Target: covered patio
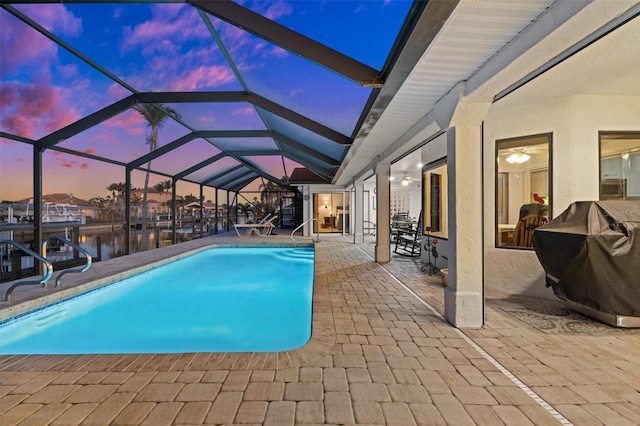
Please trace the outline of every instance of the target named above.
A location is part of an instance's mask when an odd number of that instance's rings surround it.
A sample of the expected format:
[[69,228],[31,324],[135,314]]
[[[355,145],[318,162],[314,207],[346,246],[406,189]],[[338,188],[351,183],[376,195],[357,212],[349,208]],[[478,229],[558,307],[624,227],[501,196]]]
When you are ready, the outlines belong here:
[[[0,420],[3,424],[266,424],[395,424],[404,426],[414,424],[535,424],[604,424],[631,425],[639,423],[640,337],[639,331],[614,329],[565,311],[559,304],[541,306],[535,299],[490,292],[486,299],[486,325],[480,329],[457,330],[445,321],[441,278],[420,272],[419,264],[407,258],[394,259],[383,267],[371,259],[372,242],[356,246],[342,236],[325,236],[316,246],[316,258],[313,335],[309,343],[297,350],[275,353],[227,353],[46,356],[7,356],[0,358]],[[91,273],[91,279],[133,271],[140,266],[209,244],[239,244],[236,236],[218,235],[100,263]],[[71,288],[78,277],[70,277],[63,288]],[[266,245],[287,239],[275,235]]]

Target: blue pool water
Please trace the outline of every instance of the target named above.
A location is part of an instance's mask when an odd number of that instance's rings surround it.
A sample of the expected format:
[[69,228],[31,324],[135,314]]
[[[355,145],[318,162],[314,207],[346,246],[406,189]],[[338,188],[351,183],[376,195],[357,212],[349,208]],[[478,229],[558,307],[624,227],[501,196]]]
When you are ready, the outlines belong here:
[[314,252],[312,247],[290,248],[213,248],[83,295],[0,325],[0,354],[80,354],[224,352],[283,351],[301,347],[310,339],[311,328]]

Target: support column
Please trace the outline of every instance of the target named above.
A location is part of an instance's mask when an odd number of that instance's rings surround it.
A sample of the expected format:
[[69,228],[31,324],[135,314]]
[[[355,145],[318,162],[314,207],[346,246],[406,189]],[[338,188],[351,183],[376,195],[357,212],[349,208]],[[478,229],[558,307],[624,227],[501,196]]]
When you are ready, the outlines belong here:
[[353,223],[354,229],[353,228],[354,244],[360,244],[364,243],[364,181],[355,181],[354,184],[355,193],[354,194],[354,213],[353,215],[354,219]]
[[376,262],[381,263],[385,263],[389,262],[391,257],[390,252],[390,183],[389,179],[390,175],[390,163],[376,163],[374,170],[376,177],[376,216],[377,230],[376,235],[375,258]]
[[310,221],[309,219],[313,218],[312,204],[311,199],[311,190],[309,185],[302,185],[299,189],[302,195],[302,219],[303,223],[308,221],[308,223],[301,228],[303,232],[303,236],[309,236],[313,237],[314,231],[314,221]]
[[176,201],[177,193],[177,180],[173,178],[172,183],[172,202],[171,206],[172,222],[172,244],[177,244],[177,205]]
[[[204,185],[200,184],[200,197],[199,204],[200,226],[200,237],[202,238],[204,235],[204,205],[203,207],[204,199],[204,193],[203,186]],[[193,231],[195,234],[195,224],[193,227]]]
[[483,221],[482,198],[482,151],[481,126],[463,124],[452,128],[447,132],[449,241],[453,243],[453,255],[449,260],[449,285],[445,290],[445,316],[448,322],[459,328],[472,327],[481,327],[483,323],[483,235],[482,231]]
[[[42,188],[42,172],[43,168],[42,165],[43,161],[42,158],[44,150],[42,149],[36,144],[33,151],[33,191],[34,213],[34,229],[32,250],[46,257],[46,253],[43,252],[42,247],[44,235],[43,230],[42,203],[43,205]],[[37,273],[41,275],[45,273],[42,263],[34,261],[34,267]],[[21,266],[19,266],[18,271],[21,271]],[[11,217],[9,217],[9,221],[11,221]],[[12,264],[12,271],[14,271]]]
[[125,255],[131,254],[131,188],[131,174],[132,170],[127,167],[126,169],[125,184],[125,189],[124,193],[125,199],[125,231],[124,235],[125,243]]
[[214,234],[218,234],[218,230],[219,224],[218,226],[219,219],[219,215],[218,208],[219,210],[218,203],[218,188],[216,188],[215,191],[215,213],[214,230]]
[[230,221],[230,212],[231,208],[230,203],[229,191],[227,189],[226,192],[226,203],[227,207],[226,224],[226,229],[227,233],[230,229],[230,225],[229,227]]

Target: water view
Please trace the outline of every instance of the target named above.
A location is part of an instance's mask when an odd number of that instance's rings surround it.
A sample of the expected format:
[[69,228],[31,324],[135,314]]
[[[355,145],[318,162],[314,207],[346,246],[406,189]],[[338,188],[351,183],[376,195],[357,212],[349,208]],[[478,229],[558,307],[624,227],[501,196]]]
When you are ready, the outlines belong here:
[[[107,260],[125,255],[125,230],[122,224],[105,224],[101,225],[77,226],[69,227],[44,229],[43,238],[52,235],[57,235],[77,244],[91,255],[94,261]],[[172,245],[172,230],[167,226],[148,229],[146,237],[147,249],[152,249]],[[74,250],[69,246],[65,246],[55,239],[49,242],[46,258],[55,263],[74,260]],[[3,230],[1,239],[13,240],[33,250],[33,230],[29,228],[7,231]],[[0,250],[0,259],[2,267],[2,281],[16,278],[10,274],[12,269],[11,256],[20,252],[11,246],[1,245]],[[130,253],[144,251],[144,236],[141,230],[131,229],[130,234]],[[176,234],[176,243],[193,240],[193,228],[179,228]],[[33,268],[33,257],[22,254],[21,261],[21,266],[23,270],[23,276],[29,275],[28,269]],[[197,238],[200,234],[200,230],[196,226],[195,233]],[[80,254],[80,259],[74,262],[81,263],[85,256]],[[67,262],[67,267],[74,265]],[[205,229],[205,235],[210,235]]]

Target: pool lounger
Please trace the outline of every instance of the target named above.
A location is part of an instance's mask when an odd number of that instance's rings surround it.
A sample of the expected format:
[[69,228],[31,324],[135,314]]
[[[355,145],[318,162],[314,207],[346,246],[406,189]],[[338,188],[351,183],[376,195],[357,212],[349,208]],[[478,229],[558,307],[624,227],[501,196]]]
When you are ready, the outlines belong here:
[[275,227],[272,222],[276,217],[275,215],[274,217],[264,223],[248,224],[236,224],[232,223],[237,234],[241,238],[245,238],[250,236],[255,235],[263,237],[270,235]]

